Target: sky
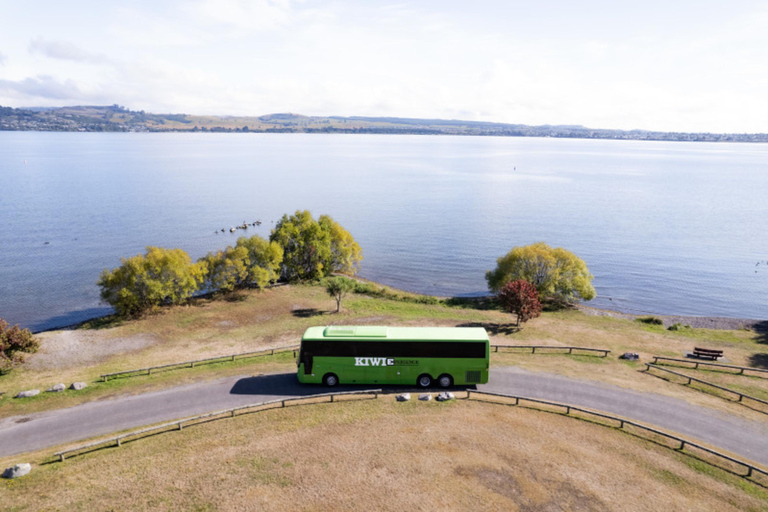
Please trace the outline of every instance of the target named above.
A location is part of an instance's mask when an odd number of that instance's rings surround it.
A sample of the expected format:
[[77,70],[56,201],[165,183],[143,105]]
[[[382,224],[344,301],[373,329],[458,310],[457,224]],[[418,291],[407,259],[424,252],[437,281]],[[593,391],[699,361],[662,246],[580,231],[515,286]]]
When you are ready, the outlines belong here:
[[118,2],[70,0],[0,0],[0,105],[13,107],[116,104],[148,112],[223,115],[260,115],[287,111],[306,115],[387,116],[474,120],[535,125],[564,124],[603,128],[701,132],[768,133],[768,2],[738,0],[554,1],[430,0],[403,2],[355,0],[139,0]]

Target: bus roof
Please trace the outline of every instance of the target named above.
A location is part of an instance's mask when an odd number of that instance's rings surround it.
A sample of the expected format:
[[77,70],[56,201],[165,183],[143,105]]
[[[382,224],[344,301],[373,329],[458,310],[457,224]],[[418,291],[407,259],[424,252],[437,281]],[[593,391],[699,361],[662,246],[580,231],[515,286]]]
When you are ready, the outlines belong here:
[[480,327],[397,327],[375,326],[317,326],[308,328],[303,335],[302,340],[331,340],[354,339],[362,341],[379,341],[383,340],[400,341],[433,340],[446,341],[489,341],[488,335],[484,328]]

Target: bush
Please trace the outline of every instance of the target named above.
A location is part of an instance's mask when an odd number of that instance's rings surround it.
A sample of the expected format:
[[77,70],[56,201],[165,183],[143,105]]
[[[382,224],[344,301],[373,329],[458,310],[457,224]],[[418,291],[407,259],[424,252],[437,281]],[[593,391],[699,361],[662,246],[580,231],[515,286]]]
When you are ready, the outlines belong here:
[[15,366],[24,362],[25,355],[36,352],[39,347],[39,342],[28,329],[22,329],[17,325],[10,327],[7,321],[0,319],[0,374],[6,374]]
[[669,332],[670,331],[679,331],[689,329],[691,329],[691,326],[686,324],[685,325],[678,322],[679,323],[675,323],[668,327]]
[[104,269],[97,284],[101,287],[101,299],[114,307],[119,316],[135,316],[164,304],[179,304],[187,300],[191,295],[199,290],[206,273],[206,269],[203,263],[193,264],[188,254],[181,249],[167,249],[147,246],[146,255],[138,255],[121,261],[121,266],[112,270]]
[[657,317],[653,316],[647,316],[645,317],[640,317],[636,319],[639,322],[644,323],[650,325],[654,325],[663,326],[663,320]]

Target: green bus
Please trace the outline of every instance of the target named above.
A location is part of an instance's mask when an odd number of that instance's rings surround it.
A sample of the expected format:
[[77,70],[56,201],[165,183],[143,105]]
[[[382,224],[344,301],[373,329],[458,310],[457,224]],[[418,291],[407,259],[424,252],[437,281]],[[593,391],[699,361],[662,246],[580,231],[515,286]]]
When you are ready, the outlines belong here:
[[340,384],[386,384],[415,385],[421,388],[429,388],[435,383],[441,387],[487,383],[489,372],[489,338],[484,328],[474,327],[390,327],[368,326],[309,327],[303,335],[298,360],[298,380],[302,383],[321,383],[331,387]]

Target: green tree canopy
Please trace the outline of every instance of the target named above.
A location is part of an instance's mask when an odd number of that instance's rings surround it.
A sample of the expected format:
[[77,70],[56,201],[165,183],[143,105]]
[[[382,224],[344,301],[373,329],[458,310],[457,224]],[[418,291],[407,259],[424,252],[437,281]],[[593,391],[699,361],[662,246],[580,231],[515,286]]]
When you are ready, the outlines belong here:
[[206,269],[203,263],[193,263],[187,253],[181,249],[169,249],[154,247],[146,247],[146,254],[121,259],[121,265],[113,270],[104,269],[97,283],[101,289],[101,298],[114,307],[117,313],[124,316],[137,315],[165,303],[178,304],[186,300],[199,289],[204,280]]
[[39,347],[39,342],[31,332],[27,329],[22,329],[17,325],[10,328],[8,322],[0,317],[0,374],[8,373],[14,366],[23,363],[25,354],[36,352]]
[[282,247],[284,255],[281,267],[281,274],[287,281],[320,279],[334,272],[343,272],[354,274],[357,270],[357,265],[362,258],[362,251],[350,234],[330,217],[325,215],[321,216],[319,221],[314,220],[308,210],[298,211],[292,216],[284,215],[272,231],[270,241],[275,242]]
[[340,310],[340,304],[344,296],[345,296],[355,288],[355,282],[348,278],[341,276],[336,276],[327,279],[325,284],[327,293],[337,301],[337,314]]
[[356,274],[359,269],[359,263],[362,259],[362,251],[360,247],[349,232],[327,215],[321,215],[318,221],[322,229],[330,234],[330,257],[326,266],[330,268],[330,272],[338,272],[352,275]]
[[279,270],[284,257],[283,248],[276,242],[269,241],[257,235],[250,237],[244,237],[238,238],[236,248],[246,250],[245,264],[247,273],[246,280],[249,285],[254,285],[260,288],[264,288],[275,281],[279,278]]
[[205,288],[212,291],[216,290],[226,292],[230,292],[244,283],[248,275],[248,270],[247,266],[248,258],[248,252],[246,248],[242,247],[228,247],[224,250],[209,254],[197,261],[203,265],[206,271],[205,284]]
[[590,301],[597,294],[591,283],[593,278],[588,269],[585,262],[574,254],[562,248],[553,248],[542,241],[527,246],[515,247],[506,255],[498,259],[496,269],[487,272],[486,277],[490,290],[497,294],[506,283],[517,280],[524,280],[532,284],[537,290],[540,296],[568,301],[581,299]]

